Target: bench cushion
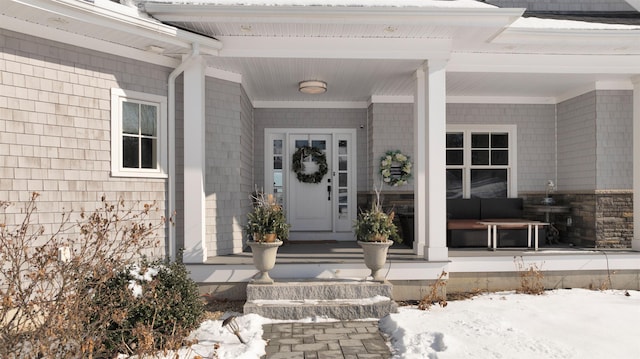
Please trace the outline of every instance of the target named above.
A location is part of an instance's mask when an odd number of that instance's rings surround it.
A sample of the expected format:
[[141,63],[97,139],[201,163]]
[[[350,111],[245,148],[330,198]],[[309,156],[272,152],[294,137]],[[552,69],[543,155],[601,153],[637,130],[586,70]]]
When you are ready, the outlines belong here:
[[467,199],[463,199],[447,199],[447,218],[451,220],[452,219],[473,219],[477,220],[481,218],[480,215],[480,199],[475,198]]
[[497,219],[495,218],[506,219],[510,218],[521,219],[523,216],[523,198],[490,198],[490,199],[481,199],[481,211],[480,218],[484,220],[487,219]]

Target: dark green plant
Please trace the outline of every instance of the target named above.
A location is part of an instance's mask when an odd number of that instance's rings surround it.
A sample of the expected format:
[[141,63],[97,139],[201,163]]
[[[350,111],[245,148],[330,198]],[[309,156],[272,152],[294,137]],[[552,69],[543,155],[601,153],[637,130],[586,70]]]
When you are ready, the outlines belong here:
[[356,236],[359,241],[381,241],[381,236],[397,242],[401,242],[402,238],[398,235],[397,228],[394,222],[394,212],[386,213],[377,202],[375,203],[370,210],[360,212],[354,226]]
[[[176,349],[183,345],[183,339],[193,330],[197,328],[203,317],[204,306],[199,294],[197,286],[189,277],[185,266],[178,262],[157,261],[149,262],[145,260],[140,264],[132,266],[114,276],[101,292],[95,293],[93,300],[97,313],[92,317],[92,321],[102,321],[107,329],[104,351],[110,355],[121,353],[131,354],[146,353],[156,350]],[[112,314],[108,319],[101,315],[102,308],[109,308]]]
[[[288,240],[290,226],[287,222],[286,217],[281,205],[277,203],[273,195],[271,194],[265,196],[264,193],[257,193],[252,196],[254,204],[253,210],[247,216],[247,222],[244,228],[247,235],[253,237],[257,234],[261,237],[266,234],[275,233],[278,239],[284,241]],[[260,241],[260,239],[252,238],[255,240]]]
[[388,213],[383,210],[380,198],[380,190],[375,187],[376,199],[372,205],[370,210],[360,211],[354,224],[354,228],[356,237],[358,241],[379,242],[389,239],[399,243],[403,240],[398,234],[397,227],[394,222],[395,213],[393,211]]

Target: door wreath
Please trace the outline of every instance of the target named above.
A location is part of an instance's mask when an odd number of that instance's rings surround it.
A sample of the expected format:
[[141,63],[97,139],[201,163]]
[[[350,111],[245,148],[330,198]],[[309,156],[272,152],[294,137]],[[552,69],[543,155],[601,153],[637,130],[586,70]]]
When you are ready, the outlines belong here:
[[391,186],[398,186],[406,184],[411,176],[412,168],[412,164],[409,157],[403,154],[398,150],[394,151],[387,151],[384,156],[381,157],[380,162],[380,173],[382,176],[384,182]]
[[[326,156],[320,149],[309,146],[304,146],[299,148],[298,148],[292,157],[292,168],[300,182],[309,183],[320,183],[328,171]],[[305,166],[303,160],[306,156],[311,156],[312,160],[318,165],[318,169],[313,173],[305,174]]]

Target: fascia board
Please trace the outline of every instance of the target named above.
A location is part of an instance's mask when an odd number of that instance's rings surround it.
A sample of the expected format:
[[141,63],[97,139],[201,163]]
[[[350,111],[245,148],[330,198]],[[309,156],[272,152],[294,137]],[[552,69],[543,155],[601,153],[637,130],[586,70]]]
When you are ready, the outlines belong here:
[[53,28],[27,22],[3,15],[0,15],[0,22],[3,28],[13,31],[27,34],[49,40],[81,47],[92,50],[116,55],[134,59],[149,63],[173,68],[179,65],[179,61],[170,57],[159,55],[106,41],[101,40],[80,35]]
[[640,73],[640,55],[559,55],[537,54],[507,54],[485,53],[457,53],[453,52],[447,65],[447,72],[482,72],[507,73],[588,74],[598,73],[603,74],[635,74]]
[[587,45],[594,48],[601,46],[635,46],[640,52],[640,29],[612,29],[608,30],[600,29],[519,29],[509,28],[504,31],[493,39],[492,43],[499,44],[538,45],[578,45],[582,46]]
[[163,21],[197,21],[232,22],[238,21],[262,23],[332,23],[365,24],[385,24],[396,23],[413,25],[428,24],[440,24],[450,26],[495,26],[500,27],[511,23],[517,19],[524,13],[525,9],[517,8],[449,8],[427,7],[386,7],[306,6],[270,6],[242,5],[236,6],[205,4],[185,4],[155,3],[145,2],[144,6],[145,10],[156,18]]
[[189,49],[191,48],[193,42],[198,42],[202,53],[215,55],[222,45],[217,40],[194,34],[168,26],[153,20],[140,17],[131,16],[129,11],[119,12],[112,9],[113,5],[105,8],[87,2],[74,0],[8,0],[27,7],[40,9],[50,13],[66,17],[84,23],[101,26],[106,28],[152,39]]
[[337,59],[401,59],[405,60],[416,59],[448,59],[451,49],[451,41],[439,39],[424,39],[354,38],[293,38],[271,37],[239,37],[230,36],[218,38],[224,44],[223,49],[218,53],[222,57],[244,57],[277,58],[289,57],[294,58]]

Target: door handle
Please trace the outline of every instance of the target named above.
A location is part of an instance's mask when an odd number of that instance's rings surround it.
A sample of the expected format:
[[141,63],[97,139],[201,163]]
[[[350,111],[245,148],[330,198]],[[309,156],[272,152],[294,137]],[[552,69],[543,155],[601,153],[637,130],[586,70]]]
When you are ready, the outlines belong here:
[[327,187],[328,195],[328,199],[330,202],[331,198],[331,185],[328,185]]

